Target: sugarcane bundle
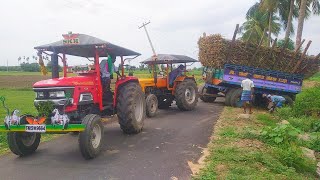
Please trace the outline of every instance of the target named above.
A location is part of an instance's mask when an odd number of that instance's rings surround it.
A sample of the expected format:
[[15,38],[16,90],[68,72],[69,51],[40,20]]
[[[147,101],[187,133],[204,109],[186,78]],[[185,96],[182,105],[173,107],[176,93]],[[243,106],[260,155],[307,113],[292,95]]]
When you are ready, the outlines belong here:
[[206,36],[200,38],[198,42],[199,48],[199,59],[202,65],[215,68],[223,68],[225,63],[250,66],[260,68],[280,71],[290,73],[297,73],[302,74],[306,77],[312,76],[314,74],[319,71],[319,67],[320,63],[319,56],[309,56],[305,55],[306,52],[302,53],[299,51],[291,51],[287,49],[275,46],[271,47],[267,47],[262,45],[256,45],[238,40],[232,41],[228,40],[224,38],[219,34],[212,35]]

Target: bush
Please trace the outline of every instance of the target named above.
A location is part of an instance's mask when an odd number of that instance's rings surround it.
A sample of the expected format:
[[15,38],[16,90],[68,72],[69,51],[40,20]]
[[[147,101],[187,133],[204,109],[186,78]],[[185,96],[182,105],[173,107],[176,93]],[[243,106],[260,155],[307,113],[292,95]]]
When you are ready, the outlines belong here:
[[318,120],[312,123],[312,131],[315,132],[320,132],[320,121]]
[[38,114],[40,117],[43,116],[48,117],[52,112],[54,110],[54,106],[53,102],[49,101],[44,101],[46,102],[41,102],[36,106],[37,112],[38,110]]
[[288,145],[292,143],[292,142],[296,142],[298,134],[301,132],[290,124],[280,124],[273,128],[271,127],[266,127],[261,133],[262,138],[266,143],[274,145]]
[[309,158],[305,157],[302,151],[301,147],[292,144],[289,146],[283,146],[279,148],[274,148],[274,152],[276,157],[278,158],[281,163],[289,167],[293,167],[298,172],[303,172],[301,173],[308,172],[313,174],[316,170],[316,162]]
[[315,87],[307,89],[303,92],[297,95],[296,100],[293,107],[293,113],[297,116],[302,116],[304,115],[318,117],[320,116],[320,87],[318,86],[316,87]]
[[320,152],[320,135],[317,136],[311,139],[310,143],[309,148],[318,152]]

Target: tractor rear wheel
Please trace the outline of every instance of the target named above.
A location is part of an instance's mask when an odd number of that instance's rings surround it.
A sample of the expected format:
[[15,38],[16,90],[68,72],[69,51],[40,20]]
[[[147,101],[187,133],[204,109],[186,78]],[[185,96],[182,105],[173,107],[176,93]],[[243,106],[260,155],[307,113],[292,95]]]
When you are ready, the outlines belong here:
[[211,103],[215,101],[216,99],[216,97],[210,97],[203,95],[207,93],[207,88],[203,85],[202,84],[199,88],[200,98],[203,102],[207,102]]
[[79,145],[80,151],[82,155],[85,159],[92,159],[96,157],[101,151],[103,142],[104,132],[104,127],[102,123],[101,118],[99,115],[93,114],[87,114],[82,120],[82,124],[86,125],[84,132],[80,132],[78,142],[79,140]]
[[22,132],[24,133],[18,132],[10,132],[8,133],[7,134],[7,139],[10,150],[15,154],[19,156],[26,156],[31,154],[35,152],[38,147],[40,143],[41,135],[40,133],[32,133]]
[[144,120],[146,115],[146,105],[145,96],[141,89],[140,85],[138,83],[134,82],[130,82],[120,87],[118,91],[117,104],[117,113],[119,121],[120,126],[124,133],[129,134],[134,134],[139,133],[142,129],[144,124]]
[[158,102],[157,97],[153,94],[149,94],[148,96],[147,94],[146,101],[146,115],[149,117],[154,117],[156,114],[158,110]]
[[198,95],[198,89],[196,84],[194,80],[190,79],[185,79],[185,80],[178,84],[175,91],[175,95],[176,103],[179,109],[184,111],[188,111],[192,110],[196,107],[198,100],[197,93]]

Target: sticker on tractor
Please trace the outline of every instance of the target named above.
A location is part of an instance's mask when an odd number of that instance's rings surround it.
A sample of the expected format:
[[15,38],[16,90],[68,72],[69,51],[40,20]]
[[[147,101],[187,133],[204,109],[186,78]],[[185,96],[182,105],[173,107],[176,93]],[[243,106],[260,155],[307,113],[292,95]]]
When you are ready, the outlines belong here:
[[67,34],[62,36],[64,37],[63,44],[66,45],[75,45],[80,44],[80,39],[78,38],[78,34]]
[[25,131],[28,132],[42,132],[40,133],[46,132],[46,126],[44,125],[26,125],[25,127]]

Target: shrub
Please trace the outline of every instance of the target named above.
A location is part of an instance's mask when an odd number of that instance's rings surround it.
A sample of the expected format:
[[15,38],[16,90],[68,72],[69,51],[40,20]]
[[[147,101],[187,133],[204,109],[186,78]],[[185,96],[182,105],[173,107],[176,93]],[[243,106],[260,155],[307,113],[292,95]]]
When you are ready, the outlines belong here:
[[292,142],[296,142],[297,138],[298,135],[300,131],[291,125],[289,124],[280,124],[273,128],[269,127],[264,128],[264,129],[261,133],[262,138],[266,143],[278,145],[288,145],[292,143]]
[[274,148],[273,150],[275,154],[275,155],[279,160],[281,163],[289,167],[293,167],[298,172],[302,172],[302,173],[306,172],[314,174],[314,173],[316,170],[316,163],[315,161],[304,156],[301,147],[294,145],[296,144],[292,144],[289,146],[282,146],[279,148]]
[[293,112],[296,116],[300,116],[305,115],[319,117],[320,113],[320,87],[318,86],[316,87],[310,88],[297,95],[296,100],[293,107]]
[[315,132],[320,132],[320,122],[318,119],[316,122],[315,120],[312,124],[312,131]]
[[320,128],[316,123],[320,122],[319,121],[318,119],[310,117],[304,116],[300,116],[302,117],[291,117],[287,119],[290,124],[296,128],[303,131],[307,132],[311,132],[315,131],[319,128]]
[[317,136],[317,137],[311,140],[309,148],[318,152],[320,152],[320,136]]
[[46,102],[40,102],[36,107],[36,108],[38,111],[38,115],[40,116],[44,116],[48,117],[52,112],[54,108],[54,106],[53,102],[49,101],[44,101]]

